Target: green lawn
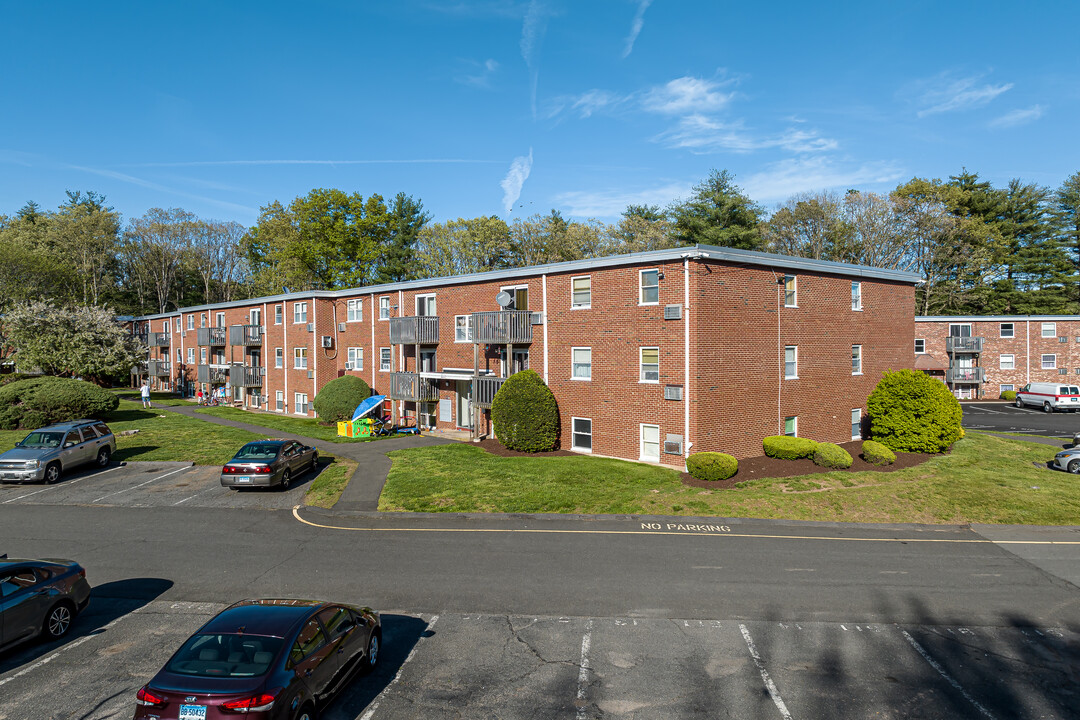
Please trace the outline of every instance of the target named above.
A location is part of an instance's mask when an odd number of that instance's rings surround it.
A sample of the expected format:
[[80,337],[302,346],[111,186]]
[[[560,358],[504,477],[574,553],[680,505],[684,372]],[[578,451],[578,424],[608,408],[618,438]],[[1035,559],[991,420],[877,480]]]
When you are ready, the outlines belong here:
[[285,416],[276,413],[252,412],[237,408],[223,407],[200,408],[197,412],[223,418],[262,426],[293,434],[300,435],[326,441],[343,443],[368,442],[394,436],[382,436],[370,438],[351,438],[338,436],[336,425],[321,425],[317,419]]
[[733,490],[712,490],[684,487],[676,471],[640,464],[594,457],[500,458],[470,445],[460,444],[391,452],[394,464],[380,500],[379,510],[427,512],[489,512],[688,515],[852,522],[1080,524],[1080,478],[1034,466],[1053,457],[1054,447],[971,433],[955,445],[951,455],[936,457],[917,467],[889,473],[839,471],[792,478],[749,481]]
[[[331,458],[329,467],[325,467],[311,484],[306,493],[304,501],[306,505],[326,508],[330,508],[336,503],[356,469],[357,463],[341,458]],[[320,455],[320,464],[324,463],[327,456]]]
[[[181,398],[174,393],[156,392],[151,392],[151,399],[154,404],[168,407],[186,405],[195,405],[193,401]],[[118,389],[112,391],[123,400],[128,400],[141,404],[140,390],[136,389]]]

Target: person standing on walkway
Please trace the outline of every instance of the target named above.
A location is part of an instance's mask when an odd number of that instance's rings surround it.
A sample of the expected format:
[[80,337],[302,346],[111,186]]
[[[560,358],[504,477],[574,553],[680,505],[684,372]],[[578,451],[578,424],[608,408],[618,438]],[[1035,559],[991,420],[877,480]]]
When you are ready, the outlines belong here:
[[150,399],[150,387],[148,379],[141,385],[140,391],[143,408],[150,408],[152,407]]

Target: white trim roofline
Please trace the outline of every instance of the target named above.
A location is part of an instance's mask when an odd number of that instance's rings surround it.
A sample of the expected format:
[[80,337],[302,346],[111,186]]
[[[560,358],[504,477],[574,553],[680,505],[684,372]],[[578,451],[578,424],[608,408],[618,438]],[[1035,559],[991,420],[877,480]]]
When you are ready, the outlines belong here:
[[915,322],[949,322],[953,323],[964,322],[1006,322],[1031,321],[1080,321],[1080,315],[985,315],[981,316],[915,316]]

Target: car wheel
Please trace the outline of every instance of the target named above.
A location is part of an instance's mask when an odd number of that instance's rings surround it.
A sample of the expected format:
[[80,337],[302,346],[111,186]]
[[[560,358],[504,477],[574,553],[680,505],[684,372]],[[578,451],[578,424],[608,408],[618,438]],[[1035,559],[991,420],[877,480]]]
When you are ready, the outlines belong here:
[[317,720],[317,716],[313,707],[309,704],[303,707],[296,716],[296,720]]
[[279,487],[281,491],[286,491],[290,488],[291,482],[291,473],[289,469],[286,469],[283,473],[281,481]]
[[52,462],[45,468],[44,480],[46,484],[52,484],[58,481],[61,475],[61,465],[57,462]]
[[74,613],[71,605],[66,602],[61,602],[52,608],[47,615],[43,624],[43,633],[48,639],[53,640],[63,637],[69,630],[74,617]]
[[318,453],[313,453],[311,463],[309,470],[311,471],[315,471],[317,467],[318,459]]
[[1046,413],[1051,413],[1053,410],[1051,404],[1047,401],[1043,403],[1043,411]]
[[1080,474],[1080,460],[1073,460],[1068,463],[1067,468],[1068,472],[1075,474]]
[[97,466],[103,468],[107,466],[111,457],[111,452],[108,446],[101,448],[97,456],[96,462]]
[[369,638],[368,646],[363,665],[362,672],[366,674],[372,672],[377,666],[380,658],[381,644],[381,639],[380,634],[374,630]]
[[1023,400],[1018,397],[1018,398],[1015,399],[1015,406],[1018,408],[1023,408],[1024,406]]

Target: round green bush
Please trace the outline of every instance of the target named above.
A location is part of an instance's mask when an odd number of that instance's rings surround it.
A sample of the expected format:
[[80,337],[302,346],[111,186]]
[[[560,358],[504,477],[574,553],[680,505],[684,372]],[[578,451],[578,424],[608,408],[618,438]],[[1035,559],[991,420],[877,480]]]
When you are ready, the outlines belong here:
[[89,382],[67,378],[37,377],[29,379],[16,381],[0,387],[0,427],[6,429],[35,428],[54,423],[87,418],[102,418],[118,406],[119,401],[116,395]]
[[838,445],[831,443],[823,442],[817,444],[812,460],[814,464],[823,467],[839,469],[846,469],[851,467],[853,460],[850,454],[843,448]]
[[716,481],[728,479],[736,474],[738,469],[738,463],[736,458],[728,454],[716,452],[699,452],[689,456],[686,461],[687,472],[696,479],[707,481]]
[[921,372],[912,370],[886,371],[867,401],[867,411],[870,418],[870,436],[893,451],[929,453],[943,452],[961,437],[961,424],[962,412],[958,401],[943,383]]
[[1016,391],[1002,391],[1000,397],[1002,399],[1008,401],[1015,401],[1016,395]]
[[351,420],[353,414],[360,403],[371,395],[370,387],[362,378],[351,375],[345,375],[328,382],[319,392],[312,403],[321,422],[330,424],[338,422]]
[[787,436],[770,436],[763,439],[763,446],[765,454],[770,457],[785,459],[796,459],[813,456],[817,443],[809,438],[802,438]]
[[555,397],[539,375],[534,370],[526,370],[514,374],[503,383],[492,400],[491,416],[497,439],[508,449],[526,452],[544,452],[554,448],[559,432],[559,416]]
[[884,466],[893,464],[896,460],[896,455],[887,447],[881,443],[870,440],[867,440],[862,443],[862,458],[867,462],[874,465]]

